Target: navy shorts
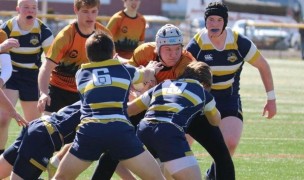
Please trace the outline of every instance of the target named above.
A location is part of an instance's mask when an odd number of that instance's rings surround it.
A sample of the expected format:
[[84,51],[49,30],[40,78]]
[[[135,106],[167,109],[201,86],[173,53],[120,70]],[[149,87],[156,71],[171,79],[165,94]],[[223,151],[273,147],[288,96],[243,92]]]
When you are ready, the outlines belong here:
[[21,132],[18,137],[13,144],[8,147],[10,148],[8,148],[4,151],[3,156],[6,160],[7,161],[13,166],[15,162],[18,155],[18,151],[23,139],[24,135],[26,132],[28,128],[28,126],[24,128],[23,128]]
[[40,120],[36,120],[32,122],[31,122],[26,131],[24,132],[22,141],[19,148],[19,155],[26,159],[32,164],[42,170],[45,170],[50,159],[55,151],[55,146],[60,147],[62,146],[62,143],[60,139],[60,136],[57,137],[51,136],[55,139],[51,139],[51,137],[47,129],[44,122]]
[[17,72],[13,71],[12,74],[12,75],[6,83],[5,86],[7,89],[18,90],[19,92],[19,96],[20,100],[25,101],[38,101],[39,97],[38,78],[38,76],[39,70],[32,70],[22,69],[18,68]]
[[237,117],[243,121],[242,108],[241,99],[239,95],[225,96],[218,96],[218,97],[215,95],[216,106],[220,113],[221,113],[221,117],[222,119],[226,117],[231,116]]
[[163,122],[154,120],[149,121],[143,120],[139,124],[137,131],[137,135],[151,153],[155,158],[159,158],[161,162],[171,161],[172,160],[191,155],[193,154],[186,139],[185,134],[182,128],[175,125],[175,124],[167,122]]
[[143,145],[136,135],[134,129],[132,125],[126,122],[118,121],[103,123],[106,120],[100,120],[100,122],[94,122],[82,124],[78,130],[72,146],[70,150],[70,153],[83,160],[90,161],[98,160],[103,152],[108,151],[113,159],[124,160],[134,157],[144,152],[145,150]]
[[51,103],[50,106],[46,105],[45,110],[45,111],[50,112],[56,112],[62,108],[68,105],[70,105],[80,100],[79,94],[76,92],[70,92],[52,85],[49,85],[49,95],[51,99]]

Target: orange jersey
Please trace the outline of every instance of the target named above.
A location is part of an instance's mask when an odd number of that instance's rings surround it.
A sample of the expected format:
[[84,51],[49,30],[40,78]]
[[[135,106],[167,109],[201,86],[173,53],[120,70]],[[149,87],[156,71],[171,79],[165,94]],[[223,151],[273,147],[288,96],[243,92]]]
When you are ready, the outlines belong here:
[[7,34],[1,29],[0,30],[0,43],[4,42],[7,38]]
[[[169,79],[177,79],[184,71],[186,66],[190,63],[197,60],[187,51],[183,49],[182,54],[180,60],[177,62],[175,66],[171,67],[164,67],[156,76],[157,83],[163,82],[164,80]],[[135,50],[132,57],[128,63],[134,66],[141,66],[139,65],[146,66],[149,62],[150,61],[160,61],[159,57],[155,51],[156,47],[156,43],[150,43],[152,42],[148,43],[145,43],[141,45],[137,48]]]
[[[83,63],[88,63],[89,61],[86,55],[85,47],[85,43],[87,39],[90,35],[83,35],[80,31],[76,22],[67,26],[59,32],[51,46],[47,54],[47,59],[52,61],[59,65],[52,71],[50,82],[51,85],[55,86],[68,91],[77,92],[75,80],[75,75],[77,71]],[[96,23],[96,29],[104,31],[111,35],[111,32],[102,25],[100,23]]]
[[111,32],[113,36],[117,53],[122,57],[128,59],[132,56],[133,51],[135,50],[138,45],[139,41],[144,41],[145,37],[145,31],[146,21],[142,15],[138,13],[137,12],[137,16],[133,18],[126,15],[123,11],[119,11],[112,16],[108,23],[107,27]]

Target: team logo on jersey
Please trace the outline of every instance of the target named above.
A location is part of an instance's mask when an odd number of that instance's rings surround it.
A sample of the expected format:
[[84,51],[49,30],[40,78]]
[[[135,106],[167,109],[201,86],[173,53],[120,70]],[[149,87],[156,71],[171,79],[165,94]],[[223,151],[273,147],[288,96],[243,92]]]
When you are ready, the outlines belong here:
[[206,54],[204,57],[205,61],[213,61],[213,57],[212,54]]
[[238,59],[235,53],[233,52],[232,52],[228,53],[227,57],[228,56],[227,60],[232,63],[236,61]]
[[127,33],[128,31],[128,30],[127,26],[123,26],[121,30],[123,33]]
[[69,53],[69,57],[72,58],[76,58],[78,55],[78,51],[77,50],[73,50]]
[[31,37],[30,43],[33,45],[37,45],[39,42],[38,36],[34,35]]

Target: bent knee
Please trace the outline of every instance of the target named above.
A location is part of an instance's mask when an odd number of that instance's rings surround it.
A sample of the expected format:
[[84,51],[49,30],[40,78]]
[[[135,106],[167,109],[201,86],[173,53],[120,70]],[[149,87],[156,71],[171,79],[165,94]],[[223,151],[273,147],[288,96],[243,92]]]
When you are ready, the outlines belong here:
[[236,139],[230,138],[232,139],[226,139],[225,142],[228,149],[231,155],[232,154],[233,154],[237,147],[239,143],[240,142]]

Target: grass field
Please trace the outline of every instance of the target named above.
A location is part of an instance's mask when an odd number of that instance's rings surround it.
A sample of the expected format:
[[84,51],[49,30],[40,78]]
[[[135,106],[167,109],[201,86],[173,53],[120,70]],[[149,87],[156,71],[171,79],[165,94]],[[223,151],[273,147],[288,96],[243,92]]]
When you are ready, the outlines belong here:
[[[244,129],[241,141],[233,159],[234,161],[236,173],[236,179],[241,180],[300,180],[304,179],[304,104],[304,61],[298,60],[282,60],[269,59],[273,74],[277,99],[277,109],[278,113],[276,117],[270,120],[262,117],[262,112],[266,97],[264,89],[257,70],[249,65],[245,65],[242,76],[241,83],[241,94],[243,103],[244,119]],[[192,148],[200,164],[202,172],[205,173],[211,162],[211,159],[204,149],[195,143]],[[11,126],[8,144],[11,144],[18,134],[20,130],[14,121]],[[78,179],[89,179],[94,169],[94,163],[90,168],[83,173]],[[119,179],[115,175],[112,179]]]

